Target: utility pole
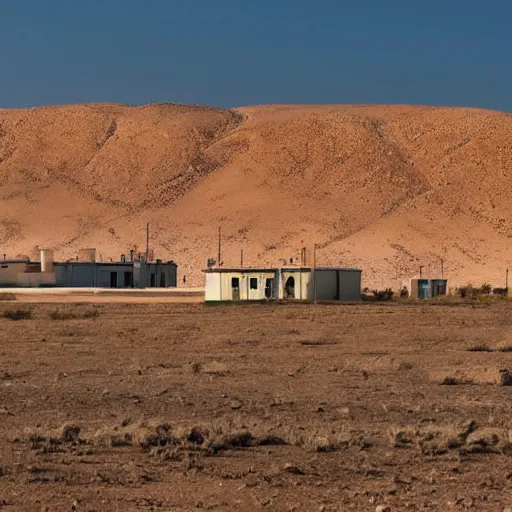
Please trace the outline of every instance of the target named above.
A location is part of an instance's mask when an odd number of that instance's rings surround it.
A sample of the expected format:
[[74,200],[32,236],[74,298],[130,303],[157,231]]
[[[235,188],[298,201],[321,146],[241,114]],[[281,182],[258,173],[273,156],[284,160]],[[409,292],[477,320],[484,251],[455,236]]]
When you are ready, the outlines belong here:
[[243,267],[243,248],[241,251],[240,261],[240,265],[242,269]]
[[219,226],[218,235],[218,257],[217,266],[220,266],[221,264],[221,226]]
[[149,243],[150,229],[150,225],[151,224],[147,223],[146,234],[146,262],[148,262],[149,256]]
[[443,280],[444,278],[444,271],[443,267],[444,261],[445,260],[441,259],[441,276]]
[[506,288],[508,291],[508,282],[509,270],[507,267],[506,272]]
[[422,277],[422,273],[424,266],[420,266],[420,280]]
[[313,302],[316,303],[316,253],[317,245],[315,242],[313,250],[313,271],[312,275],[313,279]]

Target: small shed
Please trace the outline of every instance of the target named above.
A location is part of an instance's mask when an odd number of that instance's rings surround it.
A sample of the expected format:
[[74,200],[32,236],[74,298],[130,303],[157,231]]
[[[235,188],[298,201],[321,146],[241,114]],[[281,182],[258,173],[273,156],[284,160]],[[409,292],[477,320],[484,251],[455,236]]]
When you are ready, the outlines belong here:
[[420,278],[411,279],[410,286],[410,297],[414,299],[425,299],[432,298],[437,296],[446,295],[447,291],[447,279],[442,279]]
[[360,300],[361,280],[361,270],[355,269],[328,267],[315,268],[307,267],[251,268],[227,268],[218,267],[206,269],[205,301],[214,301],[276,300],[280,299],[309,301],[316,300],[332,300],[355,301]]

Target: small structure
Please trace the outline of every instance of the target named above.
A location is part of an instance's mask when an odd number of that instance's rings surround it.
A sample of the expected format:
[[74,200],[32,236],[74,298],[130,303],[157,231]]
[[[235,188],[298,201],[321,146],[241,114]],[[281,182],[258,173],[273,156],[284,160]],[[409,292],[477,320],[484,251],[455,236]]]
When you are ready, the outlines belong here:
[[361,269],[323,267],[290,267],[275,268],[226,268],[218,267],[205,270],[206,280],[205,301],[230,301],[290,299],[294,300],[358,301],[361,297]]
[[80,251],[78,259],[64,262],[53,262],[53,252],[49,250],[40,250],[40,262],[32,262],[28,259],[6,260],[0,262],[0,287],[38,287],[45,286],[68,287],[135,288],[160,287],[177,287],[177,264],[171,261],[165,262],[159,260],[155,262],[135,261],[132,252],[128,259],[123,255],[118,262],[109,262],[97,261],[95,248]]
[[410,298],[415,299],[427,299],[442,295],[446,295],[447,291],[447,279],[415,278],[410,280]]

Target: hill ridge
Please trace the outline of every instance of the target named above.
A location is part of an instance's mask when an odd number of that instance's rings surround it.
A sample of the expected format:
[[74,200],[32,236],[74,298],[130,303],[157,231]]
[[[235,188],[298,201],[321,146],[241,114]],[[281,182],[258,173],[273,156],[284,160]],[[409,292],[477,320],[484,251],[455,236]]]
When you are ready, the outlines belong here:
[[0,109],[0,251],[9,255],[32,253],[35,245],[56,249],[58,258],[72,257],[81,246],[95,246],[104,255],[117,259],[121,253],[144,246],[146,221],[151,223],[151,245],[159,257],[175,259],[191,284],[200,284],[206,259],[216,254],[218,226],[223,226],[225,264],[237,264],[241,248],[247,265],[264,265],[299,256],[301,247],[319,243],[318,263],[363,267],[365,283],[372,286],[397,286],[418,273],[420,263],[430,274],[437,274],[441,258],[453,285],[489,281],[499,286],[512,259],[512,115],[475,108],[392,105],[264,105],[227,109],[197,105],[160,103],[138,106],[96,103],[17,110]]

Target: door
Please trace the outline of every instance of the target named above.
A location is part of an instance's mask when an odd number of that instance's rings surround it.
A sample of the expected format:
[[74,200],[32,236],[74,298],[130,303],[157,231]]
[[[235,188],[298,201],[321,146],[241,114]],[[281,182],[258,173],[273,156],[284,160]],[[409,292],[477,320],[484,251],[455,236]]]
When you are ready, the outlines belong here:
[[295,280],[293,276],[291,276],[286,280],[285,287],[285,298],[295,298]]
[[117,272],[110,272],[110,287],[113,288],[117,288]]
[[164,273],[161,273],[160,278],[160,287],[165,288],[166,286],[166,277]]
[[419,280],[418,283],[418,296],[420,299],[429,298],[431,294],[430,291],[430,284],[428,280]]
[[151,273],[150,280],[150,285],[151,287],[155,287],[156,282],[155,273]]
[[265,290],[265,297],[268,299],[273,298],[274,293],[273,292],[274,285],[274,281],[272,278],[268,278],[266,279]]
[[240,279],[237,277],[233,277],[231,280],[232,296],[232,300],[240,300]]

